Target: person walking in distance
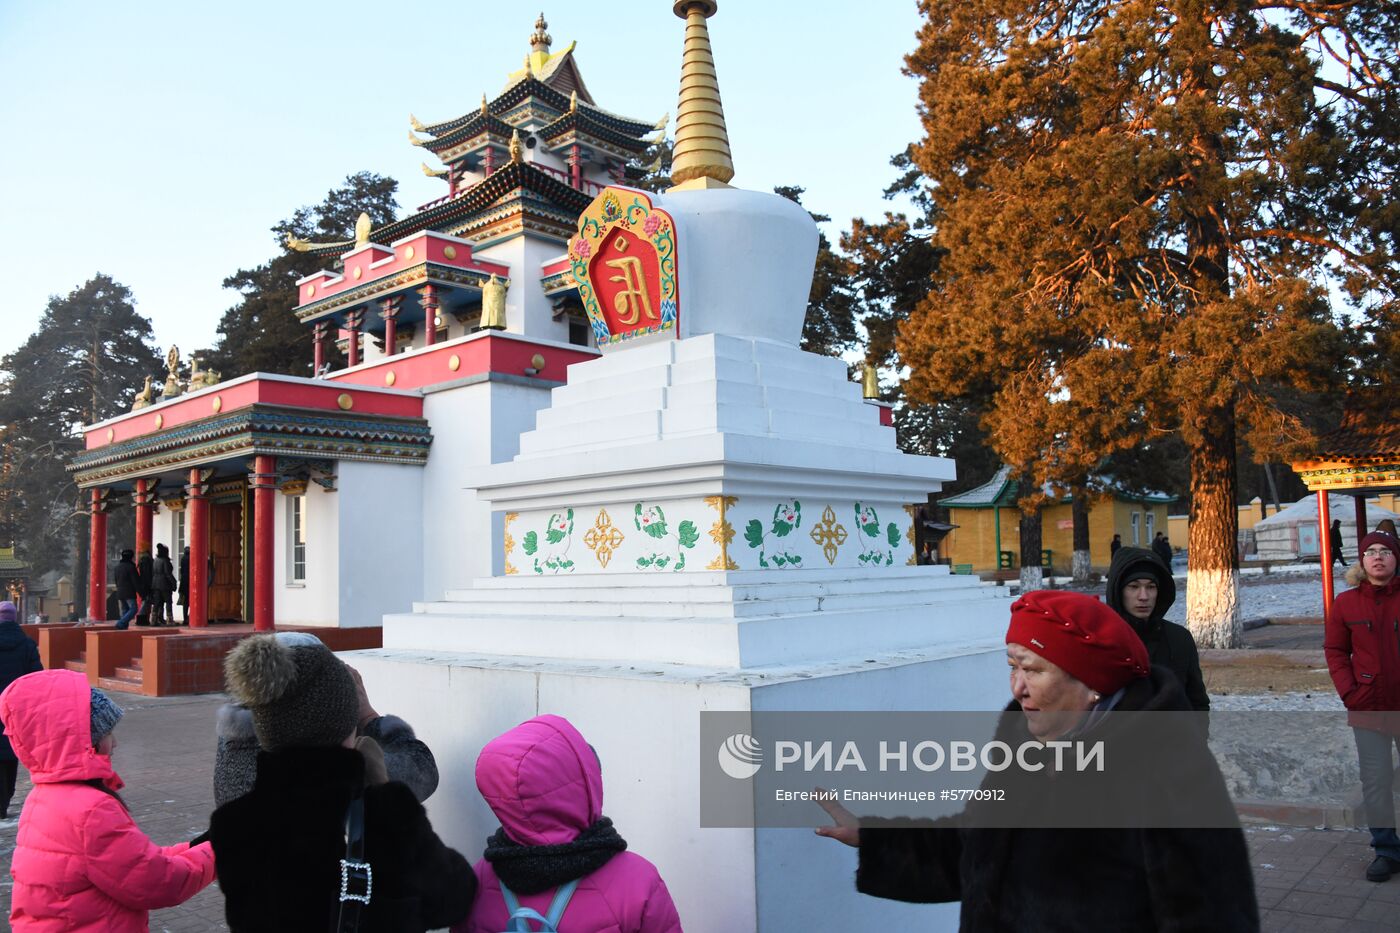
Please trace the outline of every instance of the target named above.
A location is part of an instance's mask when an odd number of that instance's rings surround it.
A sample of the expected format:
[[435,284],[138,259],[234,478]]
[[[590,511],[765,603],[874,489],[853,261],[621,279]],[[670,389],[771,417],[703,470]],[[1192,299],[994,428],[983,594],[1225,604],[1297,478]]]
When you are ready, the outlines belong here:
[[115,594],[121,613],[115,627],[119,630],[127,629],[132,619],[137,613],[137,598],[140,587],[138,571],[133,559],[134,552],[130,549],[124,549],[114,571]]
[[150,598],[152,605],[151,624],[157,626],[174,625],[172,596],[177,584],[172,563],[169,556],[168,547],[163,543],[156,545],[157,553],[152,565],[152,573],[150,591]]
[[[36,644],[26,635],[17,622],[17,609],[12,601],[0,602],[0,691],[23,675],[43,669]],[[15,790],[18,768],[18,759],[8,739],[3,734],[3,723],[0,723],[0,820],[10,820],[9,809]]]
[[1395,573],[1400,554],[1400,542],[1384,532],[1373,532],[1361,540],[1359,562],[1361,573],[1356,587],[1337,595],[1325,627],[1324,650],[1332,680],[1347,710],[1357,749],[1364,802],[1375,857],[1365,872],[1368,880],[1381,883],[1400,870],[1400,839],[1397,835],[1393,796],[1392,750],[1400,733],[1400,689],[1400,582]]
[[1117,552],[1108,571],[1105,601],[1133,630],[1144,643],[1152,664],[1168,668],[1176,675],[1192,708],[1199,712],[1208,712],[1210,705],[1209,695],[1204,685],[1198,650],[1190,631],[1183,626],[1166,621],[1164,617],[1175,601],[1176,589],[1173,577],[1159,555],[1150,550],[1134,547],[1124,547]]
[[1348,566],[1343,553],[1344,545],[1340,519],[1334,519],[1329,530],[1329,539],[1332,561],[1341,563],[1343,567]]

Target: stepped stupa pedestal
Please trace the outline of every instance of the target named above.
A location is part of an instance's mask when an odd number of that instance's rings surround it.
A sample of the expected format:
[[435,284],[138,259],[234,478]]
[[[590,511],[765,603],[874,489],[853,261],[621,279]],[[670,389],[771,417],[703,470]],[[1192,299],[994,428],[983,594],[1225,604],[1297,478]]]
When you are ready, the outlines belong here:
[[700,828],[701,765],[719,752],[701,745],[701,711],[998,709],[1005,699],[1002,645],[1009,605],[996,591],[940,567],[914,566],[910,511],[955,474],[952,461],[903,454],[841,362],[797,349],[819,236],[807,212],[781,197],[729,187],[732,170],[705,21],[714,3],[676,3],[688,26],[674,175],[685,180],[665,195],[608,187],[583,214],[567,254],[602,357],[573,365],[511,460],[474,472],[470,487],[492,508],[493,574],[384,620],[384,648],[352,654],[377,707],[408,718],[437,755],[442,781],[427,807],[444,839],[475,859],[496,823],[473,785],[474,758],[489,739],[529,717],[549,711],[571,719],[600,754],[605,780],[605,809],[633,849],[658,864],[689,933],[878,928],[909,922],[921,929],[957,928],[957,908],[912,907],[858,896],[853,887],[854,852],[798,830]]

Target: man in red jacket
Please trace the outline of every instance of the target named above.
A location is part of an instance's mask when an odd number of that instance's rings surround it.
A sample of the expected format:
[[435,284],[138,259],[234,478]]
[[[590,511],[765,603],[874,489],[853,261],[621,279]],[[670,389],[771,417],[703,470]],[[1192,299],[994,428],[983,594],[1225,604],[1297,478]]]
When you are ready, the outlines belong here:
[[1327,625],[1324,646],[1331,677],[1347,709],[1357,745],[1364,802],[1376,857],[1366,871],[1367,880],[1383,882],[1400,869],[1400,838],[1396,834],[1391,749],[1400,735],[1400,676],[1400,582],[1395,573],[1400,556],[1400,542],[1384,532],[1373,532],[1361,540],[1359,561],[1365,576],[1358,586],[1337,596]]

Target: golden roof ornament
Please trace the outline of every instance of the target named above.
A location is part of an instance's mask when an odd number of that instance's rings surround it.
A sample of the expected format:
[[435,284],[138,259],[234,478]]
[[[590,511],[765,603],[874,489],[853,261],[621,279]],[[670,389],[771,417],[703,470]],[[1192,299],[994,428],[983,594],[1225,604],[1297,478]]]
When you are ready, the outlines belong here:
[[288,249],[298,252],[306,252],[323,249],[343,249],[352,246],[354,241],[350,240],[323,243],[312,242],[294,236],[289,232],[284,237],[284,243]]
[[408,139],[413,146],[417,146],[422,147],[425,141],[416,136],[412,129],[408,133]]
[[440,178],[448,176],[449,172],[445,169],[435,170],[431,168],[424,162],[421,166],[423,174],[429,177]]
[[367,245],[370,241],[370,236],[372,228],[372,222],[367,212],[361,212],[356,221],[355,228],[355,244],[357,248]]
[[179,377],[180,356],[178,346],[172,345],[167,354],[167,378],[163,386],[162,399],[169,399],[182,395],[182,388]]
[[676,184],[669,190],[726,187],[734,175],[734,170],[706,20],[717,11],[717,0],[674,0],[673,9],[676,15],[686,20],[686,27],[671,177]]
[[569,108],[569,113],[576,113],[578,109],[578,96],[577,89],[571,92]]
[[135,395],[131,411],[136,411],[148,407],[154,403],[154,392],[151,376],[147,375],[144,381],[144,386],[142,390]]
[[548,52],[553,38],[546,31],[548,26],[542,11],[534,24],[535,31],[530,38],[530,46],[533,51],[539,51]]
[[426,130],[425,126],[418,120],[414,114],[410,113],[410,123],[412,131],[425,132]]
[[513,130],[509,146],[509,155],[511,163],[520,163],[523,159],[523,149],[518,129]]
[[480,112],[483,117],[489,116],[489,110],[487,96],[483,91],[481,99],[481,107]]

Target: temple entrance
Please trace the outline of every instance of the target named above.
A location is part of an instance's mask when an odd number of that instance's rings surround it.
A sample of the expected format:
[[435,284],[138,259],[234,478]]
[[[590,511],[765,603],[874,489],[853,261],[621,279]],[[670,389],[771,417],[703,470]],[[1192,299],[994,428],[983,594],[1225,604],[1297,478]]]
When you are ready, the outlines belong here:
[[210,506],[210,554],[213,561],[214,571],[208,590],[207,614],[210,621],[243,621],[243,521],[244,503],[240,500],[229,502],[212,502]]

